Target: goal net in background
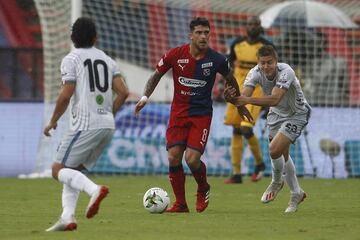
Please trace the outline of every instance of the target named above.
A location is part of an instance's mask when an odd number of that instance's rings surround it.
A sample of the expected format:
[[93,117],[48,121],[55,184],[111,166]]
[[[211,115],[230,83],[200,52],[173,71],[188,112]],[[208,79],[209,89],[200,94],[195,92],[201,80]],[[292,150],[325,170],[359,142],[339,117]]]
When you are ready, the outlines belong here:
[[[70,1],[65,1],[48,0],[44,1],[35,1],[41,25],[44,57],[44,107],[43,126],[48,123],[50,119],[55,106],[56,99],[61,86],[61,81],[60,66],[62,58],[68,53],[71,47],[71,42],[69,41],[71,25],[71,6]],[[58,131],[53,131],[51,138],[46,137],[42,134],[39,144],[35,169],[33,176],[51,176],[51,165],[54,158],[54,154],[60,142],[62,135],[68,127],[67,123],[67,111],[63,117],[58,122]]]
[[[193,16],[203,16],[209,19],[211,26],[210,46],[225,54],[230,39],[245,34],[245,24],[248,16],[265,14],[264,12],[282,1],[226,0],[222,1],[210,0],[191,1],[161,0],[152,1],[132,0],[87,0],[82,2],[81,15],[95,19],[98,30],[99,39],[96,45],[118,60],[131,92],[130,100],[116,115],[116,132],[112,142],[101,157],[93,171],[97,173],[120,173],[143,174],[167,173],[168,167],[165,146],[165,134],[173,88],[170,75],[164,77],[151,98],[152,102],[144,108],[139,119],[133,116],[134,103],[141,95],[145,84],[159,59],[169,48],[189,42],[188,35],[188,25]],[[296,10],[294,14],[285,14],[272,23],[262,21],[266,27],[265,32],[273,41],[279,51],[280,61],[285,61],[292,65],[303,85],[305,94],[314,109],[311,120],[305,132],[291,149],[299,175],[314,175],[320,177],[334,177],[360,176],[360,75],[360,32],[354,23],[354,27],[324,26],[308,27],[303,19],[306,14]],[[54,1],[46,0],[35,0],[41,21],[44,45],[45,79],[45,103],[44,124],[49,120],[61,82],[59,69],[61,60],[70,50],[71,8],[71,0]],[[209,174],[216,175],[231,175],[230,149],[231,128],[222,124],[226,104],[216,101],[210,135],[206,151],[203,157],[208,166]],[[56,147],[66,127],[67,119],[57,130],[57,137],[41,140],[38,156],[36,171],[41,172],[49,168],[53,159]],[[355,0],[347,1],[326,0],[319,1],[335,7],[345,14],[353,22],[360,21],[360,3]],[[267,165],[267,175],[271,172],[265,123],[262,118],[255,126],[255,132],[260,139],[264,161]],[[247,174],[253,172],[254,162],[249,149],[245,149],[243,158],[242,173]],[[221,87],[215,86],[213,94],[216,100],[221,92]]]

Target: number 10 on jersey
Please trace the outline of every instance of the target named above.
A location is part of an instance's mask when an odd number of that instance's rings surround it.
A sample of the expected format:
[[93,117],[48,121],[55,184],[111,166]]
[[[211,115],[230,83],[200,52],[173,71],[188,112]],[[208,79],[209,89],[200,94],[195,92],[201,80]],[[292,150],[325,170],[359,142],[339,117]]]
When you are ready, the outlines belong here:
[[[108,72],[108,68],[106,63],[102,60],[97,59],[92,63],[91,59],[87,59],[84,63],[85,67],[88,67],[89,77],[90,91],[93,92],[95,91],[95,87],[101,92],[105,92],[107,91],[109,87]],[[99,66],[99,65],[103,66],[100,69],[104,70],[103,71],[103,79],[100,79],[99,70]],[[102,87],[101,82],[103,82],[103,86]]]

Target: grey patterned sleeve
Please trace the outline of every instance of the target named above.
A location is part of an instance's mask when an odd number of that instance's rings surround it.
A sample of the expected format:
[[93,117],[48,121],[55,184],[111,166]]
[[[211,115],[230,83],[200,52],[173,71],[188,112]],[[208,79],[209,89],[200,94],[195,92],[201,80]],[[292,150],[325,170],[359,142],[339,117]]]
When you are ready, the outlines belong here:
[[68,54],[67,56],[63,58],[60,69],[61,71],[61,78],[63,83],[70,81],[75,82],[76,80],[76,66],[74,62],[74,59],[70,58]]
[[289,89],[290,86],[294,81],[296,77],[294,72],[290,67],[280,72],[280,75],[276,84],[277,87],[282,88]]
[[251,69],[248,73],[245,79],[244,84],[245,87],[251,87],[255,88],[256,85],[259,81],[259,74],[257,70],[256,71],[256,67],[255,67]]
[[112,63],[111,67],[111,71],[113,75],[114,76],[121,75],[120,67],[118,65],[115,60],[111,59],[110,58],[111,65]]

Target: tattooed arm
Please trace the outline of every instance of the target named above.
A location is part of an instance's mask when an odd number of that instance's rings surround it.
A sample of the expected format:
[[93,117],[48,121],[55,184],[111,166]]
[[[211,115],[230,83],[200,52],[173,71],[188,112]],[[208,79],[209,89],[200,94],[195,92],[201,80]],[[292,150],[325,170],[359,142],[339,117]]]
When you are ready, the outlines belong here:
[[[236,97],[241,95],[240,92],[240,90],[237,82],[234,76],[233,75],[233,71],[231,71],[228,75],[224,77],[225,81],[225,91],[233,91],[233,95]],[[240,115],[241,119],[246,119],[251,122],[253,121],[253,118],[250,113],[245,106],[238,106],[237,108]],[[226,97],[227,93],[226,95],[227,92],[225,92],[225,99],[229,102],[233,104],[235,104],[235,99],[233,96],[232,98]]]
[[[234,96],[235,94],[235,97],[240,96],[240,90],[237,82],[234,76],[233,75],[233,71],[231,71],[228,75],[224,77],[225,81],[225,89],[232,89],[233,93]],[[234,97],[230,98],[227,97],[226,100],[227,101],[233,104],[234,99],[235,101]]]
[[156,69],[153,74],[150,77],[145,86],[143,97],[139,100],[135,107],[135,115],[138,115],[140,111],[146,104],[148,99],[155,89],[160,80],[163,75],[162,73],[159,73]]

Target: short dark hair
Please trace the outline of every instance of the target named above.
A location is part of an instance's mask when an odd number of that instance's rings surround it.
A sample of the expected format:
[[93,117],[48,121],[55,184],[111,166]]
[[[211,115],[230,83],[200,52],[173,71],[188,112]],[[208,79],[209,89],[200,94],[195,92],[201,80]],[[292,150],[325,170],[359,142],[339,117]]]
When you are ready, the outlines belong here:
[[192,31],[196,28],[195,27],[200,25],[201,26],[206,26],[210,28],[210,26],[209,22],[206,18],[202,17],[197,17],[193,19],[192,20],[190,23],[189,28],[190,26],[190,31]]
[[261,21],[260,17],[256,15],[251,15],[253,16],[249,16],[247,19],[246,24],[250,23],[251,22],[256,22],[260,27],[261,25]]
[[265,45],[261,47],[257,52],[257,57],[272,56],[276,59],[278,59],[278,57],[277,53],[275,49],[272,45]]
[[72,27],[71,39],[73,42],[76,48],[87,48],[91,47],[95,44],[95,40],[97,36],[97,33],[95,24],[93,20],[89,18],[83,17],[79,17],[75,22]]

